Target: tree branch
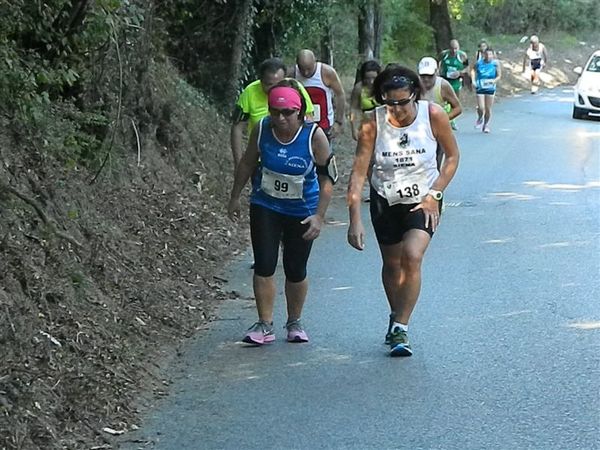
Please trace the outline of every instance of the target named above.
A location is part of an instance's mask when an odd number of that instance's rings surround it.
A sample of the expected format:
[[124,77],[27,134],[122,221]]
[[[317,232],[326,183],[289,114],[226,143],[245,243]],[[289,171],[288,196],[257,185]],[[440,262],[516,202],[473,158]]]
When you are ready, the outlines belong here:
[[11,186],[4,183],[5,182],[0,181],[0,192],[4,191],[12,194],[33,208],[44,224],[57,236],[67,241],[78,248],[83,248],[83,245],[74,238],[67,234],[59,230],[56,226],[55,222],[51,220],[43,209],[36,200],[19,191]]

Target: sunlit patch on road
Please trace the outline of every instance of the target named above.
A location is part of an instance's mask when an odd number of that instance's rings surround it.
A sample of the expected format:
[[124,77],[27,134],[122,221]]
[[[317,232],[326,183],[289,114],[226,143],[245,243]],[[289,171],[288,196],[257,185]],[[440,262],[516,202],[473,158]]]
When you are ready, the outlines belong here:
[[543,248],[557,248],[568,247],[572,245],[570,242],[556,242],[554,243],[550,243],[541,245],[537,248],[545,249]]
[[494,193],[488,194],[492,197],[495,197],[501,199],[513,200],[522,201],[527,201],[536,199],[537,197],[530,195],[517,193],[515,192],[496,192],[498,193]]
[[582,330],[589,330],[600,329],[600,321],[586,321],[582,322],[579,322],[568,324],[567,327],[572,328],[574,328]]
[[504,244],[510,242],[514,240],[514,238],[505,238],[501,239],[492,239],[485,241],[483,241],[483,243],[488,244]]
[[333,291],[338,291],[349,290],[353,289],[353,286],[342,286],[340,287],[332,288]]

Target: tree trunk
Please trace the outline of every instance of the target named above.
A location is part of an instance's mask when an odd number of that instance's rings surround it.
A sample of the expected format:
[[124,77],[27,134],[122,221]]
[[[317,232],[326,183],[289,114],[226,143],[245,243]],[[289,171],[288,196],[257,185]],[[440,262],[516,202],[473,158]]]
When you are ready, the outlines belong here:
[[358,24],[358,36],[359,40],[358,45],[358,49],[361,59],[364,60],[373,59],[375,54],[375,13],[373,1],[367,0],[359,7]]
[[252,41],[252,28],[256,11],[253,4],[253,0],[238,0],[236,7],[236,28],[237,32],[233,43],[231,61],[230,84],[227,95],[229,104],[233,105],[236,101],[243,78],[245,74],[245,60]]
[[359,8],[358,23],[359,45],[358,49],[362,60],[376,59],[380,58],[383,34],[383,23],[382,0],[365,0]]
[[384,29],[383,14],[383,9],[382,0],[374,0],[374,34],[375,32],[374,41],[374,58],[381,61],[381,54],[383,38]]
[[430,24],[434,31],[434,39],[438,54],[449,46],[449,41],[453,38],[448,7],[448,0],[430,0]]
[[321,56],[320,60],[325,63],[333,67],[333,33],[330,24],[327,24],[324,30],[323,37],[321,41]]

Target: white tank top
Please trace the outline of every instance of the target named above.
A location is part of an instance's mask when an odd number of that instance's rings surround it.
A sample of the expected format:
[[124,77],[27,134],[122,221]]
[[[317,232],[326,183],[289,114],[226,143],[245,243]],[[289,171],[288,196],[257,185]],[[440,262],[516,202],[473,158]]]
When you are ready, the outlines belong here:
[[325,85],[322,79],[322,62],[317,62],[315,73],[309,78],[302,77],[297,65],[295,68],[295,78],[303,84],[309,95],[314,106],[314,121],[323,129],[327,130],[334,124],[333,94],[331,88]]
[[527,50],[527,55],[530,60],[537,59],[541,59],[543,56],[542,47],[540,44],[537,51],[535,50],[530,46]]
[[373,169],[371,179],[371,184],[378,194],[386,198],[389,204],[410,204],[419,203],[424,198],[439,175],[436,158],[437,141],[433,135],[430,122],[428,101],[420,100],[417,104],[417,115],[413,123],[405,127],[395,127],[388,122],[386,105],[376,108],[377,135],[375,145]]
[[443,99],[441,92],[442,83],[442,79],[440,76],[436,76],[436,80],[433,87],[430,90],[423,92],[422,96],[424,100],[437,104],[444,107],[445,102]]

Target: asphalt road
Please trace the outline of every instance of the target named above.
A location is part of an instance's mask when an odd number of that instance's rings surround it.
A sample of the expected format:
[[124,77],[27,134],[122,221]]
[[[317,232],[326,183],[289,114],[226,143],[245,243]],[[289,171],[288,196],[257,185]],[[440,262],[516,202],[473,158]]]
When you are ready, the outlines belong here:
[[[209,332],[189,343],[181,363],[170,369],[174,381],[170,394],[147,413],[141,430],[125,435],[122,448],[196,449],[600,449],[600,121],[575,121],[570,118],[572,99],[570,91],[554,91],[502,101],[496,105],[491,135],[474,130],[472,110],[459,119],[457,136],[462,154],[459,172],[446,193],[446,208],[441,226],[426,255],[421,296],[411,322],[410,334],[415,356],[408,358],[390,358],[383,343],[388,310],[380,280],[380,258],[364,204],[363,215],[369,234],[365,251],[360,253],[346,245],[346,211],[341,197],[330,208],[330,223],[315,244],[309,267],[311,286],[303,320],[312,341],[304,345],[285,343],[283,298],[279,295],[276,308],[277,342],[264,348],[245,348],[237,342],[255,318],[254,302],[246,298],[225,301]],[[251,296],[250,254],[229,268],[230,288]]]

